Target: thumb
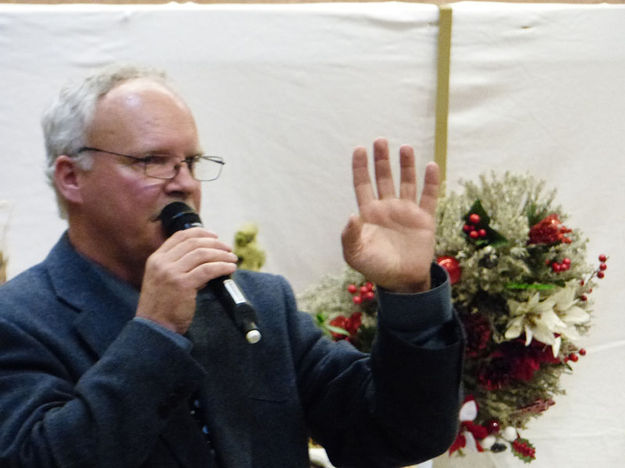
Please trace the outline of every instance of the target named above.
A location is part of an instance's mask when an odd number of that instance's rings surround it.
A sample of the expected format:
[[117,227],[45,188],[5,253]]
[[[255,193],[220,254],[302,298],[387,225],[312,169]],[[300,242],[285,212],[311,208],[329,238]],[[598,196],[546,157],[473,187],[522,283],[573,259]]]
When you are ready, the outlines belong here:
[[362,219],[357,214],[352,214],[349,218],[348,222],[344,229],[343,229],[341,237],[343,249],[343,253],[345,260],[349,263],[350,259],[354,257],[359,247],[363,223]]

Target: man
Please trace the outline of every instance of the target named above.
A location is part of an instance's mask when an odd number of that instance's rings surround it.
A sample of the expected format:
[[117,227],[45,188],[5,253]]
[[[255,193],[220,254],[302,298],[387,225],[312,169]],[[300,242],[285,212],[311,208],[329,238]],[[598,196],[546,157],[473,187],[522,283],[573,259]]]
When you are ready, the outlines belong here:
[[[33,467],[303,467],[308,465],[307,442],[309,435],[325,446],[333,463],[340,466],[401,466],[430,458],[445,450],[455,438],[461,367],[461,333],[452,314],[448,282],[443,271],[431,264],[434,242],[434,215],[438,186],[437,166],[429,164],[419,204],[413,151],[407,146],[400,148],[401,174],[399,197],[395,194],[385,139],[374,143],[377,197],[368,176],[366,149],[356,147],[353,158],[354,183],[360,214],[352,216],[342,236],[345,260],[377,285],[381,307],[378,337],[372,356],[363,355],[346,344],[328,342],[305,314],[297,313],[291,289],[280,276],[236,271],[236,257],[214,232],[196,226],[165,238],[159,215],[165,205],[179,200],[200,211],[201,181],[211,169],[219,170],[221,160],[202,155],[193,115],[182,99],[155,72],[122,67],[104,70],[74,88],[65,89],[43,119],[51,181],[69,228],[45,260],[0,288],[0,412],[0,466]],[[232,274],[256,310],[264,338],[256,345],[247,344],[216,297],[204,287],[211,279]]]

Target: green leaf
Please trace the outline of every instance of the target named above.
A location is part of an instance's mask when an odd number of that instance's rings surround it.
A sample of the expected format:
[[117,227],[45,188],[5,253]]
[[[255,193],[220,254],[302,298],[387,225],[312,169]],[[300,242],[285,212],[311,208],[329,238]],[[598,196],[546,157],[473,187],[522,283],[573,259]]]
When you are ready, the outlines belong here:
[[[532,462],[535,458],[535,448],[527,439],[523,438],[517,438],[515,442],[511,444],[511,450],[514,455],[526,463]],[[518,444],[520,444],[531,450],[531,454],[524,454],[518,451]]]
[[548,210],[544,207],[539,207],[536,203],[532,202],[527,205],[526,214],[528,220],[528,224],[530,228],[539,222],[547,216]]
[[480,200],[478,198],[473,204],[469,211],[463,218],[466,224],[471,224],[470,219],[471,214],[477,214],[480,218],[480,222],[473,225],[478,229],[483,229],[487,232],[485,238],[472,239],[465,231],[465,236],[469,241],[474,243],[478,248],[482,248],[488,245],[495,247],[499,247],[507,244],[509,242],[505,237],[489,226],[490,220],[490,216],[486,212],[482,205]]
[[478,214],[480,217],[480,221],[477,225],[477,227],[482,228],[486,228],[490,222],[490,218],[483,207],[480,200],[478,198],[473,204],[469,211],[464,217],[465,223],[470,223],[470,214]]
[[507,289],[520,290],[526,289],[547,290],[555,289],[557,286],[552,284],[530,283],[532,284],[526,283],[516,283],[512,282],[505,285]]
[[336,326],[330,325],[326,325],[326,328],[330,331],[334,333],[341,334],[341,335],[350,336],[350,333],[346,330],[342,328]]

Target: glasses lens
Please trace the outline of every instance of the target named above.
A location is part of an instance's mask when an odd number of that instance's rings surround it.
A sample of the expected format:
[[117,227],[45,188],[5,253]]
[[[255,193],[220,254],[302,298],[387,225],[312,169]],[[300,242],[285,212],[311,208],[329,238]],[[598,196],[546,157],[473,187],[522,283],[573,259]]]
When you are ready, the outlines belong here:
[[217,157],[213,157],[201,156],[193,166],[193,174],[194,178],[200,181],[209,181],[217,179],[220,176],[224,163],[222,159]]
[[170,157],[163,155],[151,155],[142,159],[145,169],[145,174],[150,177],[165,179],[175,177],[176,171]]

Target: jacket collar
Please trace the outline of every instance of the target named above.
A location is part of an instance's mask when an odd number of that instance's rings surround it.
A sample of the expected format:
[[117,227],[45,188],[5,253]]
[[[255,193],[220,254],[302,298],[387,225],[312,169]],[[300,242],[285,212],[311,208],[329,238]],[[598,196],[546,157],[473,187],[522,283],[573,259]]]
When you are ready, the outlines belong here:
[[136,305],[131,306],[127,299],[115,293],[107,282],[102,280],[102,275],[97,271],[98,266],[77,252],[70,242],[67,231],[52,249],[46,260],[46,264],[52,284],[58,298],[80,312],[77,316],[75,323],[76,329],[98,356],[102,355],[124,326],[134,316]]

